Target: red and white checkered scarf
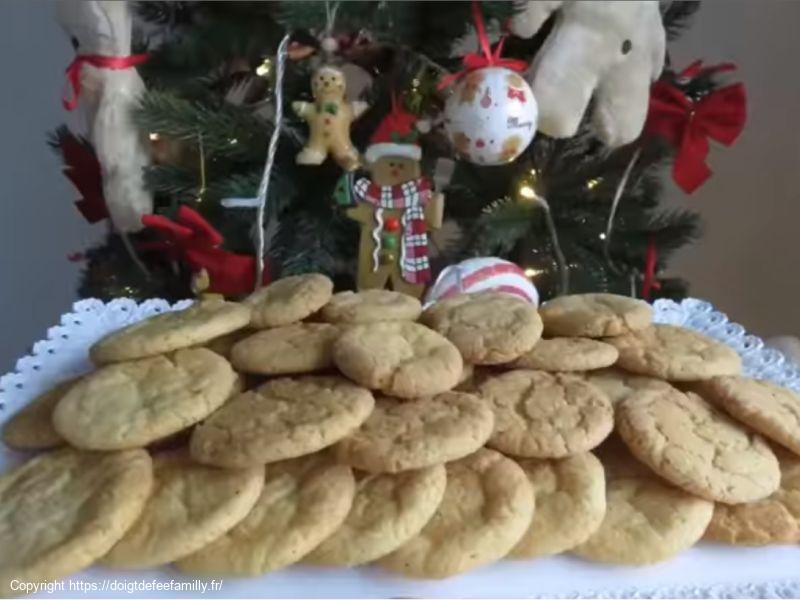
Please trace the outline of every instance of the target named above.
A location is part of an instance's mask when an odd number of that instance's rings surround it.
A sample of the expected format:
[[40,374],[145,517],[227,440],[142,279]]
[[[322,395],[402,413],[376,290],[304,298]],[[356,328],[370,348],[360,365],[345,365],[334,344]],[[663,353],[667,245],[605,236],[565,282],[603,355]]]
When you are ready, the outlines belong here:
[[363,177],[354,183],[353,190],[357,201],[370,203],[376,207],[375,215],[377,226],[373,231],[376,247],[373,254],[374,270],[378,269],[381,244],[380,234],[383,229],[383,209],[403,209],[401,220],[402,228],[400,265],[403,278],[411,284],[427,283],[431,278],[431,273],[429,260],[427,228],[425,220],[424,209],[432,194],[430,182],[425,177],[393,186],[380,186]]

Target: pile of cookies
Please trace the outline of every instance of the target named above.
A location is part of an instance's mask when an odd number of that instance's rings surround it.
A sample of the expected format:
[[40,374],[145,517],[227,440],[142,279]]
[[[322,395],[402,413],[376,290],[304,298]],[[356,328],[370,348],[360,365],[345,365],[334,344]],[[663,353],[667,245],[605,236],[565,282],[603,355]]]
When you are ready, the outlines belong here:
[[145,568],[172,563],[185,573],[252,577],[299,562],[347,567],[369,563],[412,577],[444,578],[503,559],[525,559],[569,552],[590,560],[638,565],[666,560],[704,538],[743,545],[800,541],[800,397],[768,383],[743,378],[738,353],[693,331],[654,323],[648,303],[606,294],[564,296],[537,307],[510,294],[494,292],[447,297],[424,310],[416,298],[385,290],[334,293],[330,279],[315,274],[282,278],[239,303],[208,298],[183,311],[162,314],[109,335],[90,348],[96,371],[54,388],[7,421],[2,437],[10,448],[45,451],[0,477],[0,547],[16,549],[0,557],[0,593],[8,594],[10,580],[45,581],[62,577],[96,562],[118,569]]

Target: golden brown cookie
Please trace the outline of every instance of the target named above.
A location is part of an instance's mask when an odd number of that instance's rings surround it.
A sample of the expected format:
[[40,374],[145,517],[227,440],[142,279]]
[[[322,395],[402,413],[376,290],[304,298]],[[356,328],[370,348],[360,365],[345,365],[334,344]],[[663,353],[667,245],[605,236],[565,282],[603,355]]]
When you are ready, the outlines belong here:
[[63,577],[87,567],[107,552],[134,522],[142,511],[152,487],[152,462],[146,451],[140,449],[108,453],[87,452],[66,448],[51,453],[39,455],[0,477],[0,596],[7,597],[19,594],[11,586],[14,580],[25,582],[47,582]]
[[615,363],[619,354],[614,346],[597,340],[573,337],[560,337],[562,338],[541,339],[532,349],[521,356],[512,363],[512,367],[550,371],[584,371],[609,367]]
[[509,363],[534,347],[542,334],[542,322],[534,305],[509,294],[496,292],[485,292],[474,294],[462,294],[439,301],[426,309],[421,320],[454,343],[467,363],[485,365]]
[[351,507],[355,489],[355,483],[350,467],[333,463],[326,452],[267,465],[264,487],[254,507],[238,525],[202,549],[179,560],[176,564],[181,571],[206,575],[255,576],[285,567],[299,561],[338,529],[345,519]]
[[315,564],[350,567],[374,561],[392,552],[417,535],[433,516],[443,497],[447,478],[444,464],[395,474],[366,474],[358,481],[352,507],[344,522],[336,532],[307,556],[306,561]]
[[271,375],[305,373],[323,370],[333,367],[332,353],[333,345],[340,332],[336,326],[324,323],[297,323],[290,325],[264,330],[238,342],[231,351],[231,362],[237,370],[249,373]]
[[563,296],[552,299],[540,307],[539,312],[544,324],[544,334],[551,337],[558,336],[594,337],[617,336],[645,328],[652,322],[652,308],[646,302],[625,296],[603,293],[582,294]]
[[410,577],[423,578],[443,578],[474,569],[501,559],[515,546],[530,525],[534,512],[534,497],[532,487],[523,470],[513,461],[492,450],[482,449],[469,456],[447,464],[447,483],[443,499],[433,517],[418,535],[379,562],[381,566]]
[[474,395],[458,392],[446,392],[437,396],[406,402],[384,397],[377,400],[374,411],[361,427],[339,443],[336,449],[338,458],[345,463],[366,471],[376,473],[388,472],[392,473],[431,466],[458,459],[473,453],[486,443],[493,430],[494,416],[490,408],[480,399]]
[[226,359],[204,348],[189,348],[166,355],[109,365],[87,375],[74,385],[58,403],[53,413],[53,426],[74,447],[96,450],[108,450],[141,447],[178,432],[204,419],[226,401],[236,381],[236,375]]
[[305,274],[282,278],[255,292],[245,299],[243,303],[252,308],[251,326],[259,329],[287,325],[304,319],[316,312],[331,299],[333,288],[333,283],[329,278],[321,274]]
[[260,495],[264,482],[264,470],[261,466],[243,470],[221,469],[200,465],[191,461],[184,451],[157,454],[153,460],[154,483],[152,492],[142,513],[133,525],[102,560],[105,565],[114,568],[147,568],[170,563],[207,545],[232,528],[248,514]]
[[380,390],[389,395],[405,398],[412,398],[440,393],[451,389],[458,384],[463,368],[463,361],[456,347],[441,335],[419,324],[402,321],[394,321],[357,325],[347,328],[334,344],[333,354],[334,362],[341,372],[354,381],[370,389]]
[[216,338],[204,344],[204,347],[220,355],[229,360],[232,348],[238,342],[255,334],[257,330],[248,328],[244,328]]
[[495,429],[487,445],[504,453],[515,456],[537,458],[560,458],[588,451],[601,443],[610,433],[613,427],[613,409],[605,395],[578,375],[528,370],[515,370],[489,378],[479,387],[479,395],[489,402],[495,414]]
[[691,495],[652,476],[610,478],[607,484],[607,507],[605,516],[599,528],[582,544],[571,550],[575,554],[586,559],[599,562],[632,565],[642,565],[665,561],[694,545],[702,536],[711,518],[714,506],[712,502]]
[[513,558],[531,558],[564,552],[587,540],[599,527],[606,513],[605,480],[603,466],[593,454],[587,452],[559,460],[522,459],[517,461],[531,481],[535,495],[535,514],[530,527],[509,555]]
[[736,419],[765,436],[791,450],[796,454],[800,454],[800,396],[787,389],[768,382],[733,375],[713,377],[709,380],[697,384],[696,388],[703,398],[713,403]]
[[95,364],[104,364],[154,356],[193,346],[202,344],[246,326],[250,319],[250,309],[241,304],[216,300],[210,300],[196,303],[184,310],[166,312],[141,321],[119,330],[105,337],[90,348],[90,357]]
[[705,534],[707,540],[729,544],[754,546],[779,543],[800,543],[800,457],[779,448],[774,448],[781,470],[781,483],[779,489],[767,498],[756,502],[734,505],[716,504],[713,516]]
[[56,405],[76,381],[74,379],[63,382],[32,400],[7,421],[2,430],[2,438],[4,443],[10,447],[21,450],[35,450],[52,448],[63,445],[65,442],[52,425],[52,413]]
[[616,408],[617,431],[634,456],[646,464],[659,475],[677,486],[706,499],[732,504],[755,501],[765,498],[777,490],[780,482],[780,473],[777,459],[765,441],[758,435],[747,430],[694,394],[670,390],[646,390],[621,402]]
[[606,340],[620,351],[617,365],[631,372],[673,381],[692,381],[705,379],[718,375],[734,375],[741,371],[741,359],[735,350],[695,331],[671,325],[655,324],[650,327],[624,335]]
[[421,303],[417,298],[395,291],[375,289],[369,289],[357,292],[345,291],[335,294],[321,310],[321,316],[326,321],[334,323],[366,323],[382,321],[416,321],[422,311]]
[[337,376],[305,376],[294,378],[279,378],[270,380],[254,390],[244,393],[228,402],[194,430],[190,442],[191,457],[202,463],[231,468],[243,468],[310,454],[333,444],[354,431],[364,422],[373,410],[374,399],[369,391]]
[[602,369],[586,372],[585,377],[587,382],[601,390],[609,399],[615,405],[640,390],[648,388],[668,389],[672,387],[666,381],[650,377],[636,375],[613,366],[612,368]]

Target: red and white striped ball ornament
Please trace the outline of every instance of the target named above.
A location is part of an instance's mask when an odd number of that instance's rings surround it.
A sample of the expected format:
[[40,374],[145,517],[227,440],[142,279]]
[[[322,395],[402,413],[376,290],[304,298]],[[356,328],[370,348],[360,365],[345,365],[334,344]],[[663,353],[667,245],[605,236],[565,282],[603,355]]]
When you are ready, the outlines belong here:
[[443,270],[428,291],[425,298],[425,305],[427,306],[439,300],[463,293],[474,293],[486,291],[504,292],[518,297],[538,306],[539,297],[537,289],[525,274],[524,270],[514,263],[495,257],[483,257],[469,259],[448,267]]

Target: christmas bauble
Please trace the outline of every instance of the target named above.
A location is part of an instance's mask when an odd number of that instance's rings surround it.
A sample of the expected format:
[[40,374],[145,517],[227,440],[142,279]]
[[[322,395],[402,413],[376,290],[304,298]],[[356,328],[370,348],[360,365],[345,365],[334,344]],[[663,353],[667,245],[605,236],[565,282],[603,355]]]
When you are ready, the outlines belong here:
[[537,104],[530,86],[518,73],[503,67],[487,67],[470,72],[455,85],[452,93],[446,102],[444,113],[446,131],[458,155],[463,159],[477,164],[496,165],[513,161],[524,151],[533,139],[537,125]]
[[429,289],[425,297],[426,306],[438,300],[462,293],[474,293],[486,291],[492,291],[508,293],[514,295],[534,304],[538,305],[539,296],[536,288],[527,276],[522,268],[511,262],[495,257],[480,257],[466,260],[446,268],[442,271],[434,283]]

